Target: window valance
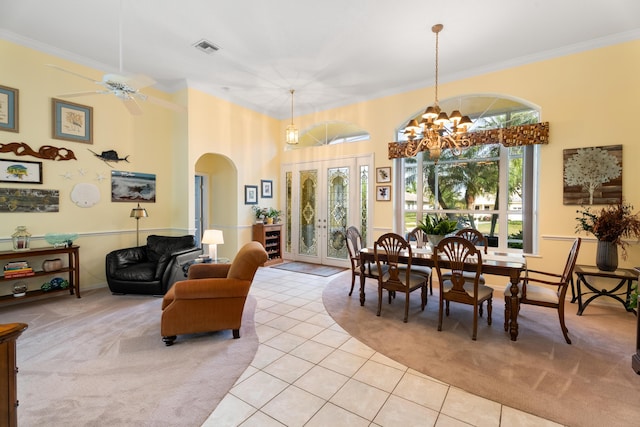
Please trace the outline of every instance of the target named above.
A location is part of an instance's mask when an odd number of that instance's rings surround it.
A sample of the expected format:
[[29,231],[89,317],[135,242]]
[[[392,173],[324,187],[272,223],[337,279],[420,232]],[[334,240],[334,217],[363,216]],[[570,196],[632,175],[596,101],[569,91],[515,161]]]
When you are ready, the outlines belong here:
[[[531,145],[538,144],[547,144],[549,141],[549,122],[530,124],[516,126],[508,128],[500,128],[470,132],[466,135],[470,141],[470,146],[486,144],[491,144],[500,143],[506,147]],[[388,145],[388,159],[410,157],[405,153],[413,151],[409,149],[419,141],[409,142],[390,142]]]

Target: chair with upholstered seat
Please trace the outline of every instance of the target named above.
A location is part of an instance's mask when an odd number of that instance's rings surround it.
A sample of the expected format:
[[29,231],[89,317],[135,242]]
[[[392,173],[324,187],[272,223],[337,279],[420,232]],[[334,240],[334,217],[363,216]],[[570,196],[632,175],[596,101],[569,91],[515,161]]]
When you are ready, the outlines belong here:
[[[389,303],[391,303],[392,297],[396,292],[405,293],[405,305],[404,322],[408,322],[408,314],[410,299],[410,293],[419,289],[421,290],[421,310],[424,310],[427,302],[427,279],[424,275],[413,273],[411,263],[412,250],[408,242],[400,235],[393,233],[386,233],[377,240],[374,245],[374,256],[378,270],[385,273],[378,275],[378,305],[377,316],[381,315],[383,289],[389,290]],[[400,263],[398,258],[402,255],[408,255],[407,263]]]
[[[360,260],[360,252],[363,247],[362,238],[358,228],[354,226],[349,226],[346,232],[347,246],[351,265],[352,279],[350,291],[348,295],[351,296],[355,286],[356,276],[360,276],[362,272]],[[367,278],[377,279],[378,275],[378,271],[375,265],[371,265],[371,263],[367,262],[364,267],[364,276]]]
[[[567,289],[570,283],[581,243],[581,238],[576,238],[573,243],[571,248],[562,274],[552,273],[529,269],[525,270],[525,277],[518,285],[518,299],[520,305],[525,304],[551,308],[557,310],[560,324],[563,335],[567,344],[571,344],[571,340],[568,336],[568,330],[565,324],[564,313],[565,300]],[[505,290],[505,331],[509,330],[509,322],[511,310],[511,284],[509,284]]]
[[[421,249],[425,247],[428,243],[428,238],[426,234],[421,228],[417,227],[409,232],[408,237],[409,242],[416,241],[416,248]],[[433,280],[432,275],[432,268],[427,266],[413,266],[412,268],[415,273],[423,274],[428,278],[429,282],[429,291],[432,296],[433,294],[433,289],[432,284]]]
[[176,282],[165,295],[162,303],[161,336],[167,346],[172,345],[177,335],[232,329],[234,338],[239,338],[243,310],[252,281],[257,270],[269,257],[261,243],[253,241],[244,245],[236,255],[231,264],[194,264],[190,266],[187,280]]
[[[476,341],[477,333],[478,315],[482,316],[482,303],[487,300],[487,322],[491,325],[493,289],[489,287],[479,283],[482,267],[482,252],[471,242],[464,237],[452,236],[443,239],[434,249],[434,257],[435,267],[440,283],[440,294],[438,331],[442,331],[443,315],[446,303],[446,316],[450,314],[449,306],[452,301],[473,306],[473,326],[472,339]],[[465,263],[477,266],[473,271],[473,278],[464,275]]]

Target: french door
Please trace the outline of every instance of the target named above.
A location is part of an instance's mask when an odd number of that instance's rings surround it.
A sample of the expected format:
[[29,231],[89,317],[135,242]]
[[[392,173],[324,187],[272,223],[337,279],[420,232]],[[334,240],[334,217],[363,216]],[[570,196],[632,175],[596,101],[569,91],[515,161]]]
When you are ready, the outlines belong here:
[[368,181],[372,162],[372,155],[295,164],[283,166],[283,181],[286,187],[284,193],[286,210],[285,221],[285,258],[319,264],[348,267],[349,263],[346,239],[346,229],[351,225],[357,226],[365,235],[369,227],[369,204],[371,188]]

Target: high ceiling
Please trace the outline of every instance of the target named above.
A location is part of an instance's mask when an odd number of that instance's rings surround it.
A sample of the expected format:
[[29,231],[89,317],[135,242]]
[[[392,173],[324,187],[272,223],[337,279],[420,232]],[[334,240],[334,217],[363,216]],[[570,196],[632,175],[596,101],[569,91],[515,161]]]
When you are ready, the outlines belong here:
[[[158,88],[169,92],[188,86],[280,119],[291,115],[291,89],[295,89],[295,116],[434,85],[435,38],[430,26],[437,23],[445,24],[440,39],[440,83],[529,62],[640,38],[640,0],[459,0],[455,2],[414,0],[123,0],[122,9],[119,1],[91,0],[0,0],[0,37],[101,70],[93,77],[99,80],[102,72],[118,72],[121,64],[124,72],[144,74],[156,79]],[[220,47],[219,51],[209,54],[197,50],[193,45],[204,39]],[[70,92],[92,89],[90,82],[79,79],[77,86],[68,88]],[[36,74],[43,79],[58,71],[44,65]],[[120,60],[120,21],[122,25],[122,64]]]

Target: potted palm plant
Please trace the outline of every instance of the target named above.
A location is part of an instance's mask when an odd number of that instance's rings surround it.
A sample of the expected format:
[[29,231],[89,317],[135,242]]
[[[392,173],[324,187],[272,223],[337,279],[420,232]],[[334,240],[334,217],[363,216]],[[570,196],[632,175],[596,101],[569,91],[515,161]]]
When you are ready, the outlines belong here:
[[432,215],[427,215],[424,219],[424,221],[420,220],[418,222],[418,226],[427,236],[428,240],[432,247],[437,245],[446,235],[455,231],[458,225],[457,221],[448,219],[446,216]]
[[581,215],[575,219],[579,222],[576,226],[576,232],[587,232],[593,234],[598,240],[596,259],[596,264],[599,269],[605,271],[614,271],[618,265],[618,245],[622,250],[622,258],[627,259],[626,247],[629,243],[622,239],[633,239],[640,240],[640,217],[638,213],[633,213],[633,206],[623,202],[617,204],[606,206],[598,212],[592,212],[589,207],[576,211]]

